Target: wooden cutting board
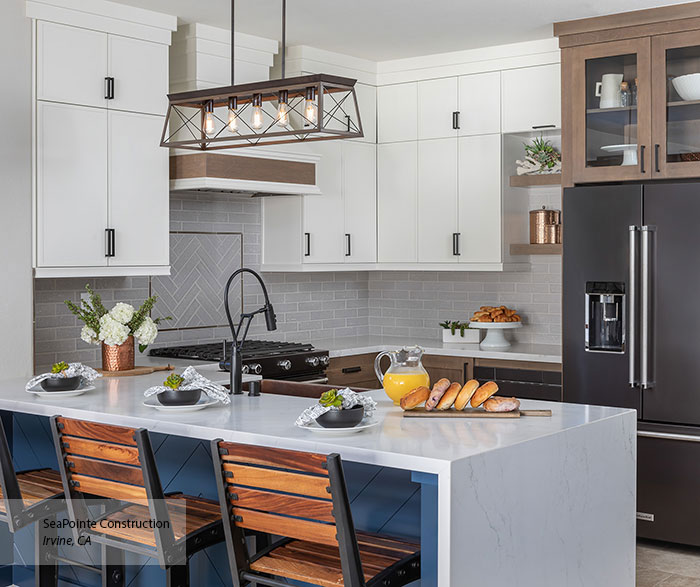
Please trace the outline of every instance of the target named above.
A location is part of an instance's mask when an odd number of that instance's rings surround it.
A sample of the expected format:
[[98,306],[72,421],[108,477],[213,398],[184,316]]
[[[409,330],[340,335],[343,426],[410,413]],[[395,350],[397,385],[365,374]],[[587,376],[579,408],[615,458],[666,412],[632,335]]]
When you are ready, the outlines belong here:
[[486,412],[485,410],[477,408],[469,408],[459,411],[453,409],[445,410],[438,410],[426,411],[424,407],[419,407],[411,410],[403,411],[403,417],[412,418],[414,417],[435,418],[519,418],[522,416],[542,416],[547,417],[552,416],[552,410],[517,410],[510,412]]
[[170,371],[174,370],[174,366],[170,365],[164,366],[152,366],[148,367],[144,366],[138,366],[131,370],[117,371],[104,371],[101,369],[97,369],[98,373],[100,373],[105,377],[121,377],[142,375],[149,374],[160,371]]

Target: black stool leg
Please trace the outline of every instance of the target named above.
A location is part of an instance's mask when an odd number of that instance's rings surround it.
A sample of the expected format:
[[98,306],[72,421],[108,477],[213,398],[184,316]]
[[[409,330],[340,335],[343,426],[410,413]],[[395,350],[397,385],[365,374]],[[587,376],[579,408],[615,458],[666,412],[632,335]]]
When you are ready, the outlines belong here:
[[58,563],[55,557],[58,553],[57,542],[57,529],[50,523],[55,521],[55,516],[51,516],[38,521],[35,525],[35,587],[56,587],[58,584]]
[[112,547],[106,545],[102,545],[102,587],[123,587],[125,584],[125,576],[124,551],[120,549]]
[[183,565],[174,565],[166,568],[166,587],[189,587],[189,561]]

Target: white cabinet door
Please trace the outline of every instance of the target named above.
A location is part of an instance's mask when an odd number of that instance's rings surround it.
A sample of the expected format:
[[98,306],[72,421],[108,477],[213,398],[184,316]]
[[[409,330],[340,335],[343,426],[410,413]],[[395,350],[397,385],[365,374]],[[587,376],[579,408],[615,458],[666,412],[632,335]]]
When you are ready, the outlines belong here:
[[495,133],[500,133],[501,129],[501,71],[461,76],[459,80],[459,136],[467,136]]
[[416,117],[417,107],[417,83],[406,83],[386,86],[377,88],[377,116],[378,142],[381,143],[417,140],[417,121]]
[[321,160],[316,164],[317,184],[321,191],[321,195],[304,196],[304,263],[344,263],[344,231],[342,187],[341,141],[316,142],[313,147],[315,152],[321,155]]
[[345,219],[345,263],[375,263],[377,254],[376,221],[376,145],[347,141],[342,144],[343,172],[343,192]]
[[417,220],[417,141],[382,145],[377,146],[377,208],[378,262],[408,263],[417,261],[417,240],[416,236]]
[[109,259],[110,266],[167,266],[169,262],[169,206],[168,151],[159,146],[163,117],[114,111],[109,111],[109,182],[110,228],[115,229],[115,256]]
[[418,82],[418,140],[428,139],[445,138],[457,136],[458,116],[457,112],[459,108],[458,101],[458,78],[454,77]]
[[109,107],[114,109],[153,114],[164,115],[167,108],[168,76],[169,66],[167,45],[131,38],[114,35],[109,35],[109,75],[114,78],[114,98],[108,101]]
[[106,110],[47,102],[37,102],[37,215],[36,234],[38,267],[96,267],[106,265],[105,230],[108,226],[107,194],[108,128]]
[[418,142],[418,261],[427,263],[458,262],[458,257],[454,255],[453,244],[454,234],[458,232],[457,228],[458,198],[458,137]]
[[501,173],[501,135],[495,134],[459,138],[459,202],[460,262],[474,263],[485,262],[502,262]]
[[36,72],[36,90],[38,99],[92,106],[106,106],[105,91],[107,71],[107,34],[100,32],[42,21],[38,21],[36,44],[37,53]]
[[507,133],[537,130],[541,128],[561,128],[561,97],[560,64],[554,64],[502,71],[502,80],[503,133]]
[[356,83],[355,88],[358,101],[363,129],[364,137],[356,140],[364,142],[376,143],[377,133],[377,92],[376,87],[358,83]]
[[267,196],[262,199],[262,222],[263,226],[262,239],[262,265],[299,265],[302,261],[302,204],[303,196]]

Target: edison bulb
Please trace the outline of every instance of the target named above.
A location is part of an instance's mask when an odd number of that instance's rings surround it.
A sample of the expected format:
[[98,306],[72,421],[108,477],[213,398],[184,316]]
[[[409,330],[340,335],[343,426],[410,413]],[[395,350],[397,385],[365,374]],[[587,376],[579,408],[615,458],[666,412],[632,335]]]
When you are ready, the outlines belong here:
[[230,132],[234,133],[238,131],[238,115],[234,109],[230,109],[228,119],[228,128]]
[[313,99],[308,99],[308,97],[305,101],[305,117],[307,120],[307,124],[315,125],[317,121],[317,107]]
[[289,124],[289,115],[288,104],[284,102],[281,102],[278,107],[276,120],[276,124],[280,126],[285,127]]
[[205,133],[209,135],[214,133],[215,127],[214,122],[213,113],[209,112],[206,112],[205,117],[204,127]]
[[256,130],[262,129],[263,124],[263,119],[262,106],[256,105],[252,107],[251,123],[251,127]]

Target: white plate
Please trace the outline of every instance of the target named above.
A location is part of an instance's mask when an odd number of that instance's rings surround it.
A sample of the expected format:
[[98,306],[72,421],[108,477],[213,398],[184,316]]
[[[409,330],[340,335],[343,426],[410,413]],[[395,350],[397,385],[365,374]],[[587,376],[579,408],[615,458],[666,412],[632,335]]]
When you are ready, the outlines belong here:
[[498,329],[509,329],[518,328],[522,327],[522,322],[489,322],[470,322],[470,328]]
[[62,397],[70,397],[82,395],[84,393],[95,389],[95,385],[90,385],[88,386],[82,387],[75,390],[67,391],[44,391],[43,388],[36,386],[28,391],[28,392],[36,395],[43,398]]
[[315,421],[306,425],[297,425],[299,428],[319,433],[332,435],[356,433],[376,426],[381,422],[377,419],[373,418],[369,418],[369,419],[361,421],[358,425],[353,427],[333,428],[324,428]]
[[202,396],[196,404],[176,406],[170,406],[161,404],[157,399],[155,395],[145,399],[142,405],[154,408],[160,411],[181,412],[197,411],[218,403],[218,401],[209,397],[205,394],[202,394]]
[[620,144],[616,145],[601,146],[601,150],[607,152],[623,152],[623,159],[622,166],[633,166],[638,164],[637,153],[637,144]]

